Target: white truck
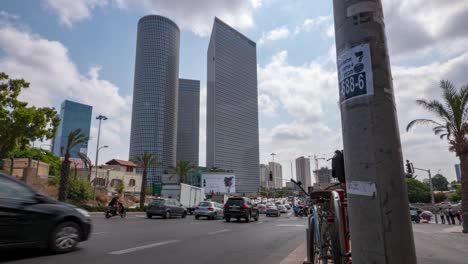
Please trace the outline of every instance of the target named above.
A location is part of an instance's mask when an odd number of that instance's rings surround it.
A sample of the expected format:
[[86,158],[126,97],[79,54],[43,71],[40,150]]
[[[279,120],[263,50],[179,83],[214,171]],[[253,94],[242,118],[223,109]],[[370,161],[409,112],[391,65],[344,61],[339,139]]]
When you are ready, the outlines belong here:
[[180,186],[180,193],[179,200],[182,205],[187,208],[188,211],[191,215],[195,209],[196,206],[201,202],[205,200],[205,196],[203,188],[193,186],[181,183]]
[[200,202],[205,200],[205,196],[204,189],[199,187],[194,186],[182,183],[178,184],[163,184],[161,194],[162,198],[163,197],[178,199],[181,204],[186,207],[189,213],[192,214],[195,208]]

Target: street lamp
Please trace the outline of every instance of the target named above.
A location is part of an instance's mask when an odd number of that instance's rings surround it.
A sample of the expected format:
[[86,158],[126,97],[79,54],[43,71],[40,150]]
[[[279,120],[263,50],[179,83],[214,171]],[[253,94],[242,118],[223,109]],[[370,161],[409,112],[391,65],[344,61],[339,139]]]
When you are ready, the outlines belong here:
[[98,157],[99,151],[103,148],[108,148],[108,146],[106,145],[98,148],[97,149],[96,153],[95,174],[93,192],[93,200],[95,203],[96,193],[96,181],[98,174]]
[[[97,143],[96,150],[96,155],[95,166],[99,165],[98,164],[98,156],[100,140],[100,136],[101,124],[102,120],[107,120],[108,118],[106,116],[100,115],[95,118],[99,120],[98,133]],[[97,174],[97,168],[96,170],[96,176]]]
[[48,146],[52,147],[52,145],[50,144],[41,144],[40,147],[39,151],[39,155],[37,163],[36,176],[37,179],[38,175],[38,174],[40,162],[42,155],[42,146]]

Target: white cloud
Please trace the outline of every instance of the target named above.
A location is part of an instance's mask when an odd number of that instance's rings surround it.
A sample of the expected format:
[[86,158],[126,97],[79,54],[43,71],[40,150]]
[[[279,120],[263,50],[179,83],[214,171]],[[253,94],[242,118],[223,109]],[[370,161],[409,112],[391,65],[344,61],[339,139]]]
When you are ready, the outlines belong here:
[[251,3],[253,7],[257,9],[258,8],[262,6],[263,2],[263,0],[250,0]]
[[304,32],[308,32],[319,29],[325,26],[333,25],[332,20],[332,16],[331,15],[327,16],[319,16],[315,18],[311,18],[305,19],[301,25],[295,27],[294,34],[299,34]]
[[258,103],[259,111],[260,113],[271,117],[276,115],[276,110],[278,106],[278,102],[274,100],[272,100],[270,96],[266,94],[259,94],[258,99]]
[[[8,25],[0,25],[0,48],[4,54],[0,59],[0,68],[14,78],[23,78],[32,84],[21,94],[21,98],[32,105],[41,106],[52,106],[58,108],[63,100],[68,99],[93,106],[93,115],[100,114],[106,115],[109,119],[103,123],[101,138],[101,143],[110,146],[101,157],[101,161],[120,155],[125,155],[120,158],[127,158],[129,132],[131,116],[131,97],[124,97],[119,94],[119,88],[112,83],[99,77],[100,66],[91,67],[87,74],[81,74],[69,56],[67,48],[60,42],[52,41]],[[93,117],[89,154],[94,152],[97,135],[96,123]]]
[[286,26],[282,26],[271,30],[267,32],[262,34],[262,36],[257,42],[258,45],[261,45],[265,43],[266,42],[279,40],[288,38],[290,36],[290,32],[288,28]]
[[288,54],[285,50],[273,55],[268,65],[258,67],[259,89],[261,93],[270,94],[272,98],[278,100],[283,108],[291,115],[297,119],[309,121],[315,121],[322,117],[325,104],[334,104],[337,100],[337,77],[335,71],[326,69],[319,63],[314,61],[303,65],[298,66],[290,65],[287,61]]
[[289,38],[291,36],[318,30],[325,28],[327,29],[325,36],[330,37],[334,37],[334,32],[332,20],[331,16],[319,16],[315,18],[308,18],[303,21],[300,25],[296,26],[294,30],[290,29],[285,25],[278,27],[266,32],[263,32],[261,37],[257,42],[258,46],[266,43]]
[[58,15],[60,23],[66,26],[71,27],[73,23],[82,21],[91,17],[92,10],[97,7],[102,7],[106,5],[108,1],[106,0],[75,0],[71,1],[67,0],[43,0],[43,3],[55,13]]
[[254,25],[253,16],[253,12],[262,5],[262,0],[199,0],[195,1],[191,0],[179,0],[175,1],[159,0],[75,0],[71,1],[65,0],[44,0],[45,5],[53,10],[59,17],[59,21],[66,26],[70,26],[74,23],[82,21],[91,17],[93,9],[97,7],[103,7],[111,3],[115,6],[121,9],[135,9],[142,10],[146,13],[163,15],[175,21],[182,30],[189,30],[200,36],[207,36],[210,34],[214,17],[216,16],[235,28],[242,29],[250,28]]
[[414,58],[427,55],[432,57],[435,52],[447,58],[465,50],[468,39],[468,32],[465,27],[468,22],[468,1],[464,0],[449,0],[445,1],[435,0],[396,0],[392,1],[383,1],[384,6],[385,20],[389,43],[389,48],[394,59],[405,59]]

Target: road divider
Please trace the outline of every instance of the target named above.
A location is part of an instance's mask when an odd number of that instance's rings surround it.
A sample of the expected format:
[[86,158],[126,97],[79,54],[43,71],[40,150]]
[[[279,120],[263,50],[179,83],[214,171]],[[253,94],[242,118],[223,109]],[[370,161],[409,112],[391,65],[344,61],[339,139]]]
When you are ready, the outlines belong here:
[[117,251],[109,252],[109,254],[114,255],[119,255],[129,253],[146,249],[151,248],[157,247],[170,244],[177,243],[181,241],[179,240],[170,240],[168,241],[160,242],[152,244],[145,245],[131,248],[121,250]]

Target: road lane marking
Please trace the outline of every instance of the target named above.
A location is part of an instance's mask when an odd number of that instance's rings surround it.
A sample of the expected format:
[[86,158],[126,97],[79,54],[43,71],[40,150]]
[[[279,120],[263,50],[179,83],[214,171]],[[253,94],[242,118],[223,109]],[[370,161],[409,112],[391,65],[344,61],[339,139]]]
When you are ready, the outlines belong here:
[[93,232],[92,235],[106,234],[110,232]]
[[280,224],[276,226],[280,227],[306,227],[306,225],[292,224]]
[[119,255],[133,252],[150,248],[161,246],[174,243],[180,242],[180,240],[170,240],[168,241],[167,241],[151,244],[135,247],[117,251],[110,252],[107,254],[118,255]]
[[231,231],[231,229],[224,229],[220,230],[208,233],[208,235],[213,235],[217,234]]

